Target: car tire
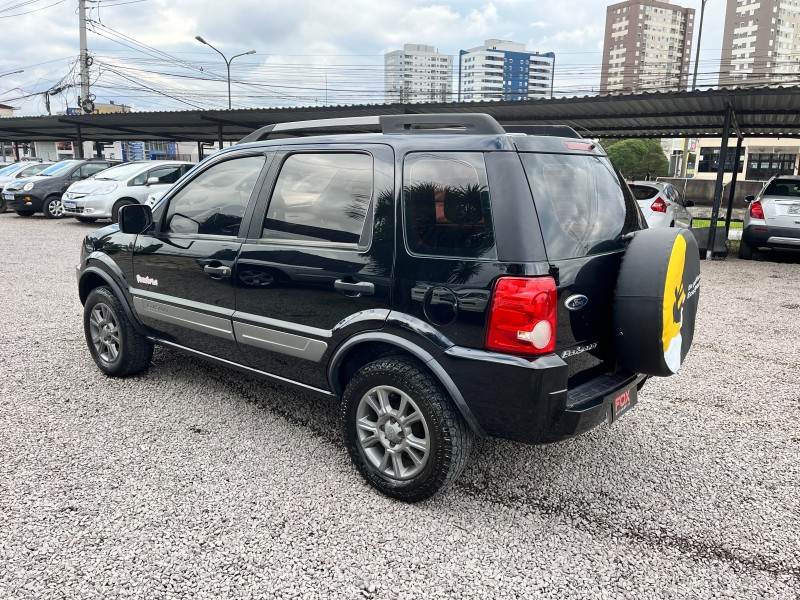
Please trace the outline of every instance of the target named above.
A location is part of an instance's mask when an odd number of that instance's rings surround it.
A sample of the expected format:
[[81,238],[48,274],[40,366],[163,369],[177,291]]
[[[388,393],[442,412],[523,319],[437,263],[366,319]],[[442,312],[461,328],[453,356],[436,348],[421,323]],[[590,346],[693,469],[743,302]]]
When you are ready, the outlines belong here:
[[33,216],[35,211],[23,210],[17,210],[15,211],[18,216],[27,217]]
[[352,461],[368,483],[387,496],[407,502],[423,501],[451,485],[462,471],[468,459],[473,439],[473,434],[447,393],[433,375],[415,360],[403,357],[385,357],[368,364],[359,370],[346,385],[341,407],[341,419],[348,451]]
[[52,219],[60,219],[64,217],[64,210],[60,196],[52,196],[45,199],[42,206],[42,211],[45,217]]
[[108,287],[98,287],[91,291],[84,305],[84,330],[86,341],[93,359],[102,372],[109,376],[124,377],[139,373],[147,369],[151,363],[153,352],[153,343],[137,332],[128,318],[120,301]]
[[740,242],[738,253],[738,257],[743,260],[752,260],[754,248],[748,243],[742,239]]
[[129,205],[136,204],[136,202],[129,200],[118,200],[114,205],[112,209],[111,216],[112,223],[118,223],[118,219],[119,211],[122,207]]
[[96,222],[97,218],[87,217],[76,217],[77,220],[82,223],[92,223]]
[[0,199],[0,214],[5,213],[7,210],[7,201],[1,198]]

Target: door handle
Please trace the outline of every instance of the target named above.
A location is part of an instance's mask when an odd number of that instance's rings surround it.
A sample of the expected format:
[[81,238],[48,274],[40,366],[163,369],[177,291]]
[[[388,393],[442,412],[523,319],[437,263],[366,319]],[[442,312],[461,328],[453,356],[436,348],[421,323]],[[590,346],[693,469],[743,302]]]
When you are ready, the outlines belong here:
[[370,282],[347,282],[341,279],[337,279],[334,283],[335,290],[354,293],[361,295],[374,295],[374,284]]
[[204,272],[208,273],[210,275],[215,278],[220,278],[229,277],[231,273],[231,269],[226,266],[213,266],[207,265],[203,267]]

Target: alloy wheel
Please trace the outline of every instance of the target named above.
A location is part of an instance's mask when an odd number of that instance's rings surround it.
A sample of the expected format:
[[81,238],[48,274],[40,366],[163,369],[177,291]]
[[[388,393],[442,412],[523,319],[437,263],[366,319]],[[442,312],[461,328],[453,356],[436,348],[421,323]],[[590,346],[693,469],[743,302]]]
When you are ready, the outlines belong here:
[[114,314],[110,307],[104,303],[98,303],[92,309],[89,321],[89,325],[92,343],[99,357],[104,361],[110,363],[115,361],[118,357],[120,353],[120,346],[119,327]]
[[396,388],[389,386],[378,386],[371,389],[360,399],[356,412],[356,426],[358,442],[364,455],[371,465],[384,475],[392,479],[403,480],[412,478],[420,473],[428,461],[431,450],[431,439],[425,418],[419,407],[407,394]]

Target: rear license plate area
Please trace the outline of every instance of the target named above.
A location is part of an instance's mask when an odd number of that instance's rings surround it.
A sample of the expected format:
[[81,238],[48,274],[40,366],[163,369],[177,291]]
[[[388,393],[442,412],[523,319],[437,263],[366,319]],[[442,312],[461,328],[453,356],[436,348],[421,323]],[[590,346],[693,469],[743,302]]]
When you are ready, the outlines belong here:
[[638,399],[637,394],[637,385],[634,383],[625,389],[606,396],[605,401],[610,405],[609,412],[609,423],[613,423],[624,414],[636,405]]

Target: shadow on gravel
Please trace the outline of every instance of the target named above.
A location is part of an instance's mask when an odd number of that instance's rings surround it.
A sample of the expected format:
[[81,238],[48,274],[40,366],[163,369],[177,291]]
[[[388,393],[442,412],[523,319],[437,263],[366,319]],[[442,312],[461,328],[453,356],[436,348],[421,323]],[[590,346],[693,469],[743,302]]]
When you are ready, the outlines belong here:
[[768,262],[775,263],[800,264],[800,250],[792,250],[765,249],[761,250],[754,250],[752,262]]
[[[680,471],[652,470],[653,456],[670,456],[673,442],[667,439],[642,440],[636,426],[600,427],[577,439],[546,446],[527,446],[496,439],[477,439],[468,466],[451,491],[428,502],[431,507],[439,507],[444,515],[455,496],[471,498],[482,504],[496,504],[521,513],[533,512],[558,519],[583,532],[624,539],[664,551],[681,553],[698,559],[720,561],[735,571],[759,571],[781,578],[800,582],[800,567],[775,560],[769,555],[732,549],[721,540],[707,538],[708,532],[677,532],[656,511],[645,521],[616,513],[612,508],[626,504],[644,514],[658,506],[664,494],[681,487],[683,480]],[[209,412],[214,410],[215,392],[252,404],[302,429],[340,451],[344,446],[339,427],[337,402],[308,395],[159,347],[147,379],[179,381],[191,386],[202,380],[208,389],[201,402],[209,402]],[[345,452],[330,452],[319,460],[347,461]],[[672,455],[672,461],[688,460]]]

